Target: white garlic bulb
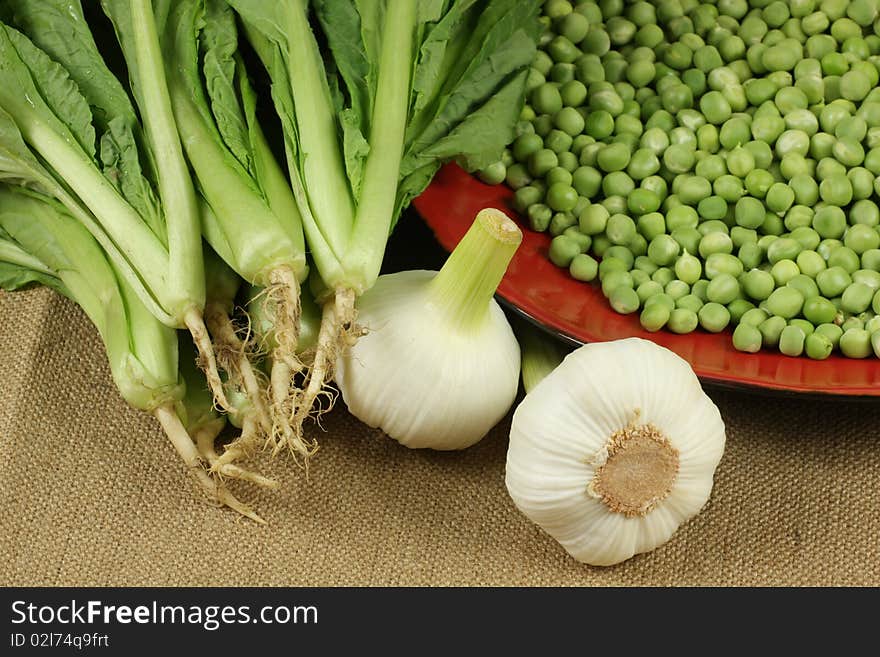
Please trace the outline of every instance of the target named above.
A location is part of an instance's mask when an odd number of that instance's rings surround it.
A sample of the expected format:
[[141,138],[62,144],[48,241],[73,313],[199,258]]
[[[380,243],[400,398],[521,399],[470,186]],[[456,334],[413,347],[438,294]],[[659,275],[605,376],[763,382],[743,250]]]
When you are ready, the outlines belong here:
[[725,428],[717,407],[705,393],[689,364],[671,351],[644,339],[633,338],[585,345],[574,351],[524,398],[513,415],[506,469],[506,486],[517,508],[561,543],[576,560],[593,565],[613,565],[665,543],[681,524],[698,513],[710,497],[714,474],[725,446]]
[[520,229],[503,212],[490,208],[481,211],[440,272],[417,270],[384,275],[358,300],[358,322],[367,333],[338,359],[336,380],[350,412],[370,426],[381,428],[385,433],[407,447],[457,451],[473,445],[507,414],[517,396],[520,368],[520,349],[509,323],[493,295],[522,237]]

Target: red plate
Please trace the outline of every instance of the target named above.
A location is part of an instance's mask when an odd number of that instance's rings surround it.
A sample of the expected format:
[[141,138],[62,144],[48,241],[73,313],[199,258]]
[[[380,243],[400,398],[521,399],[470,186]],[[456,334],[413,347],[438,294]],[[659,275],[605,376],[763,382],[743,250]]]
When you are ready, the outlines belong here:
[[[498,290],[498,295],[506,304],[545,329],[574,344],[612,340],[635,336],[651,340],[670,349],[686,359],[704,382],[731,387],[844,396],[880,396],[880,360],[873,358],[862,360],[849,359],[836,355],[824,361],[816,361],[803,357],[794,358],[768,351],[752,354],[738,352],[733,348],[729,331],[719,334],[697,331],[685,336],[668,332],[648,333],[641,328],[637,314],[621,315],[611,309],[597,285],[578,282],[548,260],[549,236],[544,233],[537,233],[524,226],[524,239]],[[427,190],[413,202],[443,248],[450,251],[466,232],[477,212],[484,207],[495,207],[517,216],[510,206],[511,190],[503,185],[485,185],[455,165],[448,165],[440,170]]]

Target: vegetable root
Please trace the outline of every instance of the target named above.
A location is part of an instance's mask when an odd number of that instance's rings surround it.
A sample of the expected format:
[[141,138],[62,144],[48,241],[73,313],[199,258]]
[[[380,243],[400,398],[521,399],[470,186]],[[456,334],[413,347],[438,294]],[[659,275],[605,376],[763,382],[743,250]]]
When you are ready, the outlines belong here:
[[205,374],[208,385],[213,395],[215,406],[222,411],[227,412],[232,408],[226,396],[218,369],[216,359],[210,337],[202,317],[196,310],[190,310],[185,317],[185,324],[191,334],[199,355],[199,366]]
[[270,275],[270,285],[265,291],[267,308],[273,328],[274,346],[272,352],[272,363],[269,392],[272,424],[270,434],[276,455],[283,445],[297,443],[291,423],[302,394],[297,384],[297,377],[306,368],[297,353],[299,344],[301,311],[300,286],[292,270],[287,266],[275,268]]
[[227,489],[223,483],[212,478],[205,468],[205,462],[199,452],[192,438],[188,433],[171,405],[165,405],[157,408],[153,412],[175,449],[184,461],[202,491],[211,502],[231,508],[241,514],[261,524],[266,523],[255,511],[239,500]]
[[268,436],[272,424],[266,404],[264,389],[252,364],[248,340],[241,340],[226,310],[217,304],[209,304],[206,308],[206,322],[212,338],[218,364],[228,375],[227,383],[241,387],[248,399],[251,408],[244,414],[253,417],[258,425]]
[[[296,406],[290,434],[285,442],[296,460],[302,459],[303,466],[307,468],[309,458],[319,449],[315,440],[307,441],[304,436],[303,425],[308,417],[318,418],[333,408],[337,393],[328,387],[328,382],[332,379],[337,358],[341,351],[352,345],[360,334],[362,330],[356,325],[355,294],[352,289],[337,289],[332,302],[328,301],[324,305],[320,330],[314,360],[309,368],[301,398]],[[328,404],[315,405],[320,397],[327,397]]]
[[194,438],[199,452],[202,457],[210,466],[210,473],[225,477],[247,481],[263,487],[275,489],[281,486],[277,481],[231,463],[218,464],[220,458],[215,448],[215,439],[225,423],[220,419],[202,427],[195,432]]

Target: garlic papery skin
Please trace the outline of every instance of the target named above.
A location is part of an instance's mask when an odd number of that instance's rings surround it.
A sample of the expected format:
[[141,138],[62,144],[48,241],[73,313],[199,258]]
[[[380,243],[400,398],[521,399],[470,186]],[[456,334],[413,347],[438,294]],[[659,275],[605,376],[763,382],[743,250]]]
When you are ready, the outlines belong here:
[[338,359],[336,380],[349,411],[370,426],[382,429],[385,433],[407,447],[446,450],[465,449],[478,441],[507,414],[517,396],[520,368],[520,349],[509,323],[493,295],[522,236],[516,224],[498,210],[483,210],[440,272],[419,270],[384,275],[358,300],[358,324],[367,332]]
[[613,565],[665,543],[681,524],[697,514],[709,499],[715,470],[725,449],[725,427],[717,407],[703,391],[690,365],[676,354],[652,342],[636,338],[584,345],[567,356],[559,366],[528,393],[513,415],[506,467],[506,486],[511,497],[520,511],[550,534],[578,561],[597,566]]

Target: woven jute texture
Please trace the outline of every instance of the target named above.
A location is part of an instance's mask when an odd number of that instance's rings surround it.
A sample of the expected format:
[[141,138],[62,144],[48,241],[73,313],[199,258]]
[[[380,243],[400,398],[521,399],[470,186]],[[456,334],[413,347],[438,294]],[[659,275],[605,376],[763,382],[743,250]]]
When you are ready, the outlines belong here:
[[97,334],[76,307],[46,289],[0,296],[0,585],[552,585],[880,585],[880,404],[772,398],[740,393],[711,392],[727,423],[728,443],[708,506],[661,548],[609,569],[589,568],[570,559],[559,545],[524,518],[511,503],[503,483],[507,422],[473,448],[456,454],[409,451],[356,421],[340,407],[327,416],[309,480],[284,460],[260,464],[283,482],[281,491],[256,493],[238,489],[269,521],[262,527],[199,500],[183,466],[153,419],[126,406],[115,393]]

